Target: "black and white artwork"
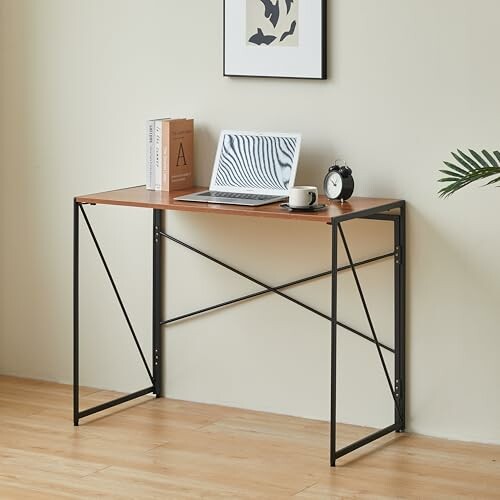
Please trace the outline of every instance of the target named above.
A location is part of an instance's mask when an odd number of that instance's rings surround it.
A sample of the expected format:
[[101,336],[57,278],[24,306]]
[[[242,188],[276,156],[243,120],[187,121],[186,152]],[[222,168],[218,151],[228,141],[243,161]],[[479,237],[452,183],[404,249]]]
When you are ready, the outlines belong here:
[[220,186],[242,188],[252,188],[264,190],[289,190],[293,169],[297,160],[298,146],[298,137],[290,136],[238,134],[224,133],[216,172],[215,185]]
[[224,0],[224,76],[256,76],[322,79],[326,79],[326,0]]
[[298,8],[300,0],[247,0],[246,22],[247,28],[247,44],[263,45],[298,46],[299,33],[298,24]]

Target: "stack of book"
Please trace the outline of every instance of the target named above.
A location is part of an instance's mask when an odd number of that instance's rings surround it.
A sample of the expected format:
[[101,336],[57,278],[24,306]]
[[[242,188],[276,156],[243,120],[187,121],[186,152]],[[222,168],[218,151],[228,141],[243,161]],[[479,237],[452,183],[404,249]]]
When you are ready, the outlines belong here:
[[166,119],[149,120],[147,129],[148,137],[148,144],[146,166],[146,188],[152,190],[172,191],[193,187],[193,143],[194,123],[193,119]]

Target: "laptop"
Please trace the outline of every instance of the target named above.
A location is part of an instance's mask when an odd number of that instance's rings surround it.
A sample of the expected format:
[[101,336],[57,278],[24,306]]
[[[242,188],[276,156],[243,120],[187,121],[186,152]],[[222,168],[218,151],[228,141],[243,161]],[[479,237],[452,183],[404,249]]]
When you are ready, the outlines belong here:
[[259,206],[281,201],[288,197],[289,189],[294,185],[300,151],[301,139],[300,134],[271,133],[263,133],[232,131],[225,130],[221,132],[214,164],[209,190],[177,197],[175,200],[210,203],[252,206]]

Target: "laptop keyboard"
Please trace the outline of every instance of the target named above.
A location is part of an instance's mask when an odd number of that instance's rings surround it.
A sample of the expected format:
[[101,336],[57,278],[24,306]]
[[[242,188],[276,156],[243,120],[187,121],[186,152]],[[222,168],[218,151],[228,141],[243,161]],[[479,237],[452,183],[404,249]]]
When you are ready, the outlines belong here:
[[204,192],[202,196],[218,197],[222,198],[239,199],[259,200],[263,201],[272,199],[277,197],[274,195],[262,195],[243,193],[233,193],[214,191]]

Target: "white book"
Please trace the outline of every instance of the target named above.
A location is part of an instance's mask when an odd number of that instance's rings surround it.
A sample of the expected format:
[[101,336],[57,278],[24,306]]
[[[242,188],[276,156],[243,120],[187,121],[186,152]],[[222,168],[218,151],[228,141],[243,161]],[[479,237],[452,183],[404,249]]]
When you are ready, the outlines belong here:
[[163,125],[162,120],[155,120],[154,149],[154,164],[153,168],[154,184],[154,190],[161,190],[162,168],[162,161],[163,135],[162,133],[163,129]]
[[155,125],[154,120],[149,120],[147,124],[147,141],[146,164],[146,189],[153,190],[155,189],[154,166],[154,155],[155,151],[154,147]]

